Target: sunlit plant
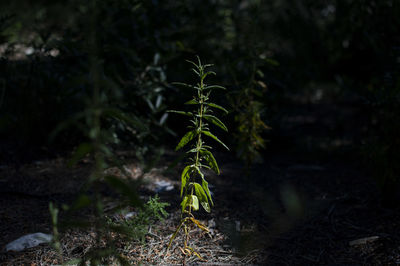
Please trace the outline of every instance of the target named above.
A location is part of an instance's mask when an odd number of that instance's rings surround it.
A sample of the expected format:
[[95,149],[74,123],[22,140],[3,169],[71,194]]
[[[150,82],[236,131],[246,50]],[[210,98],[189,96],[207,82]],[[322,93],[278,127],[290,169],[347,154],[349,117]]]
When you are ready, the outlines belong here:
[[201,259],[201,256],[188,245],[190,227],[194,225],[207,232],[209,231],[207,227],[194,218],[193,211],[199,210],[200,204],[206,212],[210,212],[213,203],[208,184],[203,169],[212,169],[216,174],[220,174],[219,168],[214,156],[211,151],[212,147],[204,142],[205,136],[216,141],[229,150],[227,146],[216,136],[210,132],[209,124],[213,124],[219,127],[225,131],[229,131],[221,120],[215,116],[213,111],[217,109],[222,111],[228,113],[226,109],[214,103],[209,102],[210,94],[213,89],[226,89],[218,85],[207,85],[205,82],[206,77],[210,75],[216,75],[215,72],[206,70],[212,64],[202,64],[199,57],[197,57],[198,62],[187,61],[194,66],[191,70],[195,73],[200,81],[195,85],[191,85],[183,83],[174,83],[194,90],[194,97],[184,104],[194,106],[193,112],[178,111],[172,110],[171,112],[183,115],[189,117],[190,124],[188,127],[189,131],[184,135],[176,147],[178,151],[190,143],[194,143],[186,153],[190,154],[188,161],[181,174],[181,185],[180,194],[182,199],[181,204],[181,221],[170,240],[168,248],[171,246],[172,242],[182,227],[184,231],[184,249],[180,248],[184,254],[189,256],[193,253]]

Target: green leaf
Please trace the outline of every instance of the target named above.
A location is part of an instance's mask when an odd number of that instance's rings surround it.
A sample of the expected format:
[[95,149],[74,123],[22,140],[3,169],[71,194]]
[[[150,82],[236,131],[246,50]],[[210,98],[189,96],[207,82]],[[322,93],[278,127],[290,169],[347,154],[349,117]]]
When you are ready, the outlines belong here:
[[224,124],[221,120],[216,117],[212,115],[203,115],[204,118],[208,121],[212,123],[217,126],[226,131],[228,131],[227,127]]
[[194,99],[191,100],[186,102],[185,105],[190,105],[199,104],[199,102]]
[[[202,77],[200,78],[203,80],[209,75],[215,75],[217,74],[213,71],[209,71],[205,73],[204,73]],[[204,88],[207,89],[207,87]]]
[[182,201],[181,204],[182,208],[182,212],[186,209],[186,205],[187,207],[189,197],[187,196],[185,196]]
[[212,205],[214,205],[212,199],[210,191],[208,186],[208,182],[203,178],[202,179],[202,186],[204,190],[209,198]]
[[181,111],[171,110],[166,111],[169,113],[175,113],[187,116],[193,116],[193,114],[194,113]]
[[199,65],[198,65],[192,61],[188,60],[184,60],[189,63],[190,63],[196,67],[198,69],[200,65],[200,62]]
[[74,153],[72,157],[68,162],[68,166],[72,167],[72,166],[76,165],[77,162],[82,159],[89,153],[93,150],[93,147],[91,143],[87,143],[85,142],[80,144]]
[[200,76],[199,72],[196,70],[192,68],[191,70],[198,76]]
[[186,145],[188,143],[197,135],[196,131],[190,131],[186,133],[182,138],[177,146],[176,145],[175,151],[179,150],[180,149]]
[[214,103],[207,103],[208,106],[219,109],[226,113],[227,114],[228,114],[228,110],[225,109],[225,108]]
[[196,89],[196,87],[195,86],[184,83],[178,82],[172,82],[174,83],[170,83],[174,85],[179,85],[184,87]]
[[210,132],[208,131],[202,131],[202,133],[203,133],[207,136],[211,137],[212,138],[218,142],[222,145],[228,150],[230,149],[220,140],[214,135]]
[[205,192],[200,184],[196,183],[194,183],[195,191],[196,194],[200,202],[200,203],[207,212],[210,212],[210,207],[208,201],[208,199]]
[[185,187],[189,177],[190,177],[190,172],[188,172],[192,169],[192,165],[188,165],[190,166],[186,166],[182,172],[181,177],[181,194],[180,194],[182,198],[183,190]]
[[204,178],[204,175],[201,171],[200,167],[196,166],[193,167],[197,170],[197,171],[199,175],[203,178]]
[[197,197],[198,196],[192,195],[191,196],[191,205],[196,212],[199,208],[199,201]]
[[214,171],[216,173],[219,175],[220,173],[218,165],[213,155],[210,151],[205,150],[201,150],[200,152],[203,157],[207,162],[208,164]]
[[226,88],[222,86],[216,85],[209,85],[204,87],[205,90],[210,89],[221,89],[226,90]]

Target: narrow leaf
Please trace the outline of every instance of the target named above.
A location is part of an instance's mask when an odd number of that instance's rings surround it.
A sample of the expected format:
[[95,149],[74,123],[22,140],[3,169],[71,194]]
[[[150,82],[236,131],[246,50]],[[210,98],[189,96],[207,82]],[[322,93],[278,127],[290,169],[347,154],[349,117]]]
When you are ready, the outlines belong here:
[[187,62],[192,64],[197,68],[198,68],[200,64],[198,65],[192,61],[188,60],[184,60]]
[[186,102],[185,105],[190,105],[199,104],[199,102],[194,99],[191,100]]
[[183,190],[185,187],[189,177],[190,177],[190,171],[192,167],[191,165],[187,166],[186,166],[182,172],[181,177],[181,194],[180,194],[182,198]]
[[228,110],[225,109],[225,108],[214,103],[207,103],[208,106],[219,109],[226,113],[227,114],[228,114]]
[[218,165],[213,155],[210,151],[205,150],[201,150],[200,152],[203,157],[207,162],[211,169],[214,170],[215,173],[219,175],[220,173]]
[[202,133],[203,133],[207,136],[211,137],[212,138],[218,142],[228,150],[230,149],[220,140],[214,135],[210,132],[208,131],[202,131]]
[[204,87],[205,90],[210,89],[221,89],[226,90],[226,88],[222,86],[216,85],[209,85]]
[[190,197],[186,196],[185,196],[182,201],[181,204],[182,208],[182,212],[185,210],[188,203],[188,198]]
[[170,84],[175,85],[177,85],[189,88],[197,88],[195,86],[180,82],[174,82]]
[[196,74],[199,76],[200,76],[199,72],[196,70],[192,68],[191,70]]
[[212,206],[213,204],[214,206],[212,199],[210,191],[208,186],[208,182],[203,178],[202,179],[202,186],[204,190],[209,198]]
[[195,191],[196,195],[198,198],[200,202],[200,203],[203,207],[206,212],[210,212],[210,207],[208,201],[208,199],[205,192],[200,184],[196,183],[194,183]]
[[175,113],[187,116],[191,116],[194,115],[190,112],[179,111],[173,110],[169,110],[166,112],[171,113]]
[[216,117],[212,115],[204,115],[204,118],[208,121],[219,127],[225,131],[228,131],[227,127],[224,124],[221,120]]
[[[208,75],[215,75],[217,74],[213,71],[209,71],[205,73],[204,73],[202,77],[200,77],[204,80],[207,76]],[[207,89],[207,88],[208,87],[204,88]]]
[[175,151],[179,150],[180,149],[186,145],[188,143],[197,135],[196,131],[190,131],[186,133],[182,138],[177,146],[176,145]]

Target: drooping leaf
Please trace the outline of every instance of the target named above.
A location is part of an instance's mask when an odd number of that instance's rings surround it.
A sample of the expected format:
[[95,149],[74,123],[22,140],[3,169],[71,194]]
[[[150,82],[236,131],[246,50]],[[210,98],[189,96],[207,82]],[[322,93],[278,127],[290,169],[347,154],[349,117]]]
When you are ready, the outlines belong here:
[[190,220],[194,223],[201,229],[207,232],[209,232],[209,229],[204,225],[199,222],[199,221],[192,217],[190,217]]
[[224,124],[221,120],[216,117],[212,115],[203,115],[204,118],[208,121],[219,127],[225,131],[228,131],[227,127]]
[[214,135],[210,132],[208,131],[202,131],[202,133],[203,133],[207,136],[211,137],[212,138],[218,142],[222,145],[228,150],[230,149],[220,140]]
[[221,110],[227,114],[228,114],[228,110],[225,109],[225,108],[214,103],[207,103],[208,106],[216,108]]
[[189,197],[187,196],[185,196],[182,201],[181,203],[182,211],[183,212],[185,210],[188,203],[188,201]]
[[219,175],[220,173],[218,165],[213,155],[210,151],[206,150],[201,150],[200,152],[203,157],[207,162],[211,169],[214,170],[215,173]]
[[185,187],[189,177],[190,177],[190,172],[193,166],[191,165],[187,166],[186,166],[182,172],[181,177],[181,194],[180,194],[182,198],[183,191]]
[[202,186],[204,190],[209,198],[211,203],[212,206],[213,204],[213,203],[210,191],[208,186],[208,182],[203,178],[202,179]]
[[176,151],[180,149],[186,145],[188,143],[197,135],[196,131],[192,130],[194,131],[190,131],[185,134],[182,138],[179,143],[176,147],[175,149]]
[[191,116],[189,117],[193,116],[193,113],[191,112],[180,111],[174,110],[169,110],[166,112],[171,113],[175,113],[187,116]]
[[208,199],[205,192],[200,184],[196,183],[194,183],[195,191],[196,195],[198,198],[205,211],[210,212],[210,207],[208,201]]
[[199,208],[199,201],[196,195],[191,195],[191,205],[193,208],[193,210],[197,211]]

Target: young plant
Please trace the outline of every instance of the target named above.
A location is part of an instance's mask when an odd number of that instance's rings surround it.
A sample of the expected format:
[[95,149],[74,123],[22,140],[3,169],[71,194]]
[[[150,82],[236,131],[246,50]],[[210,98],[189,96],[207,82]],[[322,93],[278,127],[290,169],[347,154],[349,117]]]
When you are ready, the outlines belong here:
[[[234,118],[236,123],[236,132],[233,136],[237,145],[236,147],[237,155],[245,164],[245,175],[249,177],[251,168],[254,163],[262,161],[260,154],[260,151],[265,148],[266,141],[262,135],[266,130],[271,129],[263,121],[261,116],[265,109],[265,105],[261,100],[264,93],[266,92],[267,86],[262,80],[264,75],[260,68],[264,63],[265,59],[260,63],[254,60],[247,68],[248,72],[244,80],[240,81],[237,78],[234,71],[232,71],[233,79],[235,80],[236,86],[241,88],[230,97],[231,104],[235,114]],[[268,64],[277,64],[275,61],[271,60]]]
[[211,64],[202,64],[198,56],[198,63],[187,61],[195,67],[191,69],[199,77],[199,82],[195,85],[190,85],[183,83],[175,83],[195,90],[195,97],[184,104],[196,107],[192,112],[177,111],[173,110],[168,112],[180,114],[188,117],[191,124],[188,128],[189,130],[182,138],[176,147],[176,150],[181,149],[194,140],[193,144],[187,152],[190,156],[187,164],[184,168],[181,175],[181,187],[180,194],[182,198],[181,207],[181,220],[179,225],[170,240],[168,248],[171,246],[172,242],[181,228],[184,228],[184,248],[181,249],[184,255],[189,255],[194,254],[202,259],[199,254],[188,245],[190,227],[194,225],[207,232],[210,231],[202,224],[196,220],[192,212],[199,210],[200,204],[206,212],[210,212],[213,203],[210,191],[203,170],[204,168],[213,170],[217,174],[221,174],[218,165],[211,151],[212,147],[205,144],[205,137],[213,139],[229,150],[225,144],[210,131],[209,125],[213,124],[219,127],[225,131],[229,131],[221,120],[214,115],[213,109],[221,110],[226,113],[228,113],[226,109],[214,103],[209,102],[210,94],[213,89],[226,89],[218,85],[207,85],[205,82],[206,77],[210,75],[215,75],[214,71],[205,71]]

